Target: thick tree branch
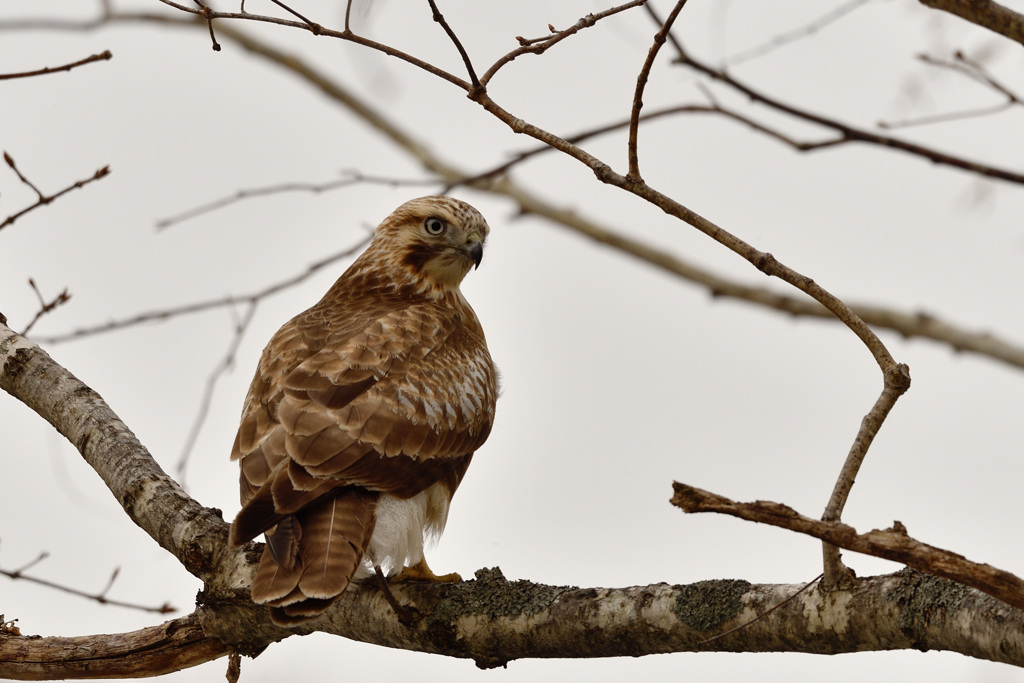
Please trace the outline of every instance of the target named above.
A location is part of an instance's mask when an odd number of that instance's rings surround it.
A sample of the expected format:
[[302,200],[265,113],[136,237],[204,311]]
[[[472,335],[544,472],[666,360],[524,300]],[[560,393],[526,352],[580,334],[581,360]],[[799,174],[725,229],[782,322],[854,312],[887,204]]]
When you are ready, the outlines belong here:
[[144,447],[97,393],[55,362],[44,350],[0,323],[0,387],[24,403],[52,425],[73,444],[100,477],[134,523],[149,534],[157,543],[177,557],[188,571],[204,579],[217,572],[226,545],[227,528],[218,511],[202,507],[188,496],[173,479],[166,475]]
[[921,4],[950,13],[1004,36],[1019,43],[1024,44],[1024,15],[1016,12],[991,0],[920,0]]
[[[469,659],[486,668],[500,666],[516,659],[633,656],[672,652],[800,652],[822,654],[903,649],[942,649],[1019,666],[1024,665],[1024,613],[989,596],[956,583],[909,570],[890,575],[858,579],[840,595],[827,595],[816,586],[801,592],[802,585],[751,584],[740,580],[714,580],[685,585],[658,584],[623,588],[571,588],[505,580],[499,569],[478,570],[475,580],[454,584],[403,584],[394,588],[400,600],[415,606],[425,617],[412,625],[401,624],[373,583],[353,586],[322,618],[291,631],[270,624],[264,608],[251,603],[246,592],[205,594],[197,614],[135,633],[79,639],[0,636],[0,677],[27,680],[88,677],[85,666],[125,676],[145,671],[127,667],[139,653],[135,643],[151,643],[145,654],[151,664],[182,667],[204,662],[234,650],[253,656],[270,643],[296,633],[324,632],[379,645]],[[64,656],[44,672],[35,664],[58,652]]]
[[185,617],[130,633],[74,637],[53,637],[7,636],[0,634],[0,678],[18,680],[95,679],[102,678],[128,678],[163,675],[201,664],[228,654],[233,648],[219,640],[206,636],[196,613]]

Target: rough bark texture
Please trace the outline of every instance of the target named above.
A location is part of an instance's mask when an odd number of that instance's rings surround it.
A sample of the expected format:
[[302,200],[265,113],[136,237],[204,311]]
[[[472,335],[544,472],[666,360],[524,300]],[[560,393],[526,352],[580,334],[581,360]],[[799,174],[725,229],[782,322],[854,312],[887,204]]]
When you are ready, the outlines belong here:
[[251,602],[247,591],[261,550],[256,543],[231,551],[226,545],[227,527],[217,511],[199,506],[169,478],[98,395],[57,364],[42,349],[0,324],[0,386],[33,409],[75,444],[124,507],[130,518],[206,583],[195,614],[130,634],[51,638],[0,634],[0,678],[31,680],[63,678],[152,676],[190,666],[234,652],[255,655],[277,640],[315,630],[386,646],[474,659],[480,667],[497,667],[517,658],[634,656],[680,651],[780,651],[823,653],[902,649],[941,649],[1024,667],[1024,612],[962,584],[910,570],[857,580],[849,590],[825,593],[818,585],[799,593],[801,585],[755,585],[739,580],[714,580],[683,586],[663,584],[619,589],[558,587],[504,579],[499,570],[481,570],[474,581],[451,584],[400,584],[393,589],[401,601],[416,609],[420,617],[411,624],[401,624],[378,589],[371,584],[355,586],[319,619],[292,631],[271,624],[266,609]]
[[141,671],[147,676],[154,676],[173,672],[226,655],[233,649],[221,641],[206,636],[196,614],[130,633],[76,637],[20,637],[0,635],[0,676],[20,680],[36,680],[137,677]]
[[1024,44],[1024,15],[1016,12],[991,0],[919,0],[926,6],[951,13],[970,22],[991,30],[1019,43]]

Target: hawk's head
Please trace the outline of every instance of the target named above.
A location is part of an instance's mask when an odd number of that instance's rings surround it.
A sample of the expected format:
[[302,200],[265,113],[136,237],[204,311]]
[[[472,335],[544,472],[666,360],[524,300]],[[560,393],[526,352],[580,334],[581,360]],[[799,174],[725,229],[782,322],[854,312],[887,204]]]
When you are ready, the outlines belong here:
[[378,226],[370,251],[376,251],[378,256],[386,260],[388,267],[411,279],[423,288],[437,293],[456,289],[471,268],[479,265],[489,228],[483,216],[469,204],[450,197],[440,196],[429,196],[407,201]]

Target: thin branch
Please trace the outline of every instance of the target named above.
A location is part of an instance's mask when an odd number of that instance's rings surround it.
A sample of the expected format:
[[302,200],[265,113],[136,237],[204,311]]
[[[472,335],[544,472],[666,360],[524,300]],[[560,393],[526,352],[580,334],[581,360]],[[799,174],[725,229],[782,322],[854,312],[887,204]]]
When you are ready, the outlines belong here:
[[702,645],[725,637],[735,632],[748,627],[752,624],[767,618],[770,614],[783,607],[816,584],[823,577],[823,573],[819,575],[807,583],[802,587],[791,595],[749,621],[734,627],[728,630],[699,642],[698,645]]
[[1001,113],[1012,107],[1022,103],[1021,98],[987,71],[982,64],[968,58],[959,50],[955,52],[953,61],[938,59],[925,54],[918,55],[918,59],[925,64],[958,73],[999,93],[1005,99],[1002,103],[992,106],[949,112],[892,122],[880,121],[877,126],[886,129],[892,129],[926,125],[970,118],[978,118]]
[[[687,0],[677,0],[676,4],[665,21],[661,25],[655,36],[645,61],[637,77],[630,118],[628,143],[627,148],[629,170],[626,177],[630,182],[642,182],[639,166],[638,151],[638,134],[641,110],[643,105],[643,95],[651,70],[659,52],[679,14],[685,5]],[[649,4],[645,4],[645,9],[654,16],[653,10]]]
[[54,582],[25,574],[27,570],[49,557],[49,553],[42,552],[37,558],[21,568],[14,570],[7,570],[0,568],[0,575],[4,575],[13,580],[22,580],[49,588],[95,601],[102,604],[161,614],[171,613],[178,610],[166,602],[162,605],[157,607],[147,606],[118,600],[107,597],[108,592],[112,587],[119,573],[119,568],[115,568],[105,588],[97,593],[91,593]]
[[210,37],[212,44],[212,49],[215,51],[219,51],[222,49],[215,36],[213,24],[213,11],[200,0],[193,0],[201,8],[202,12],[201,12],[207,23]]
[[[902,363],[891,368],[885,373],[883,389],[875,404],[863,420],[839,475],[828,503],[822,516],[822,521],[835,522],[839,521],[857,475],[870,446],[886,418],[898,399],[909,389],[911,382],[909,368]],[[827,591],[847,586],[850,577],[849,572],[842,562],[838,548],[826,542],[823,547],[824,575],[823,584]]]
[[764,274],[776,277],[804,292],[823,305],[858,336],[869,350],[884,373],[895,364],[892,356],[878,337],[846,304],[808,277],[799,273],[775,259],[770,253],[759,251],[751,245],[663,193],[646,184],[617,173],[600,160],[562,138],[513,116],[502,108],[485,93],[480,93],[475,99],[486,110],[505,123],[515,132],[529,135],[578,160],[592,170],[601,182],[623,189],[657,207],[708,236],[746,260]]
[[279,0],[270,0],[272,2],[298,18],[307,24],[311,31],[315,35],[320,35],[322,29],[321,25],[308,19],[307,18]]
[[814,35],[823,29],[871,1],[872,0],[850,0],[845,4],[837,7],[801,27],[780,34],[760,45],[743,50],[728,57],[724,60],[724,66],[734,66],[740,63],[756,59],[787,45]]
[[586,28],[592,27],[599,21],[605,18],[644,4],[648,0],[631,0],[631,1],[594,14],[589,14],[583,17],[573,25],[566,29],[559,31],[552,26],[548,26],[550,33],[545,37],[533,39],[527,39],[517,35],[516,39],[521,46],[501,57],[488,69],[480,79],[480,83],[485,86],[502,67],[524,54],[541,54],[554,45]]
[[8,153],[4,152],[4,159],[8,166],[16,173],[20,180],[34,191],[38,198],[35,203],[18,212],[7,217],[0,225],[0,230],[13,223],[23,215],[41,206],[49,204],[70,191],[81,188],[90,183],[106,176],[111,172],[109,166],[105,166],[94,173],[92,177],[77,181],[69,186],[51,195],[46,195],[41,191],[23,175],[17,167],[13,159]]
[[41,307],[21,333],[23,336],[27,336],[32,327],[45,315],[51,312],[61,305],[69,301],[71,296],[67,288],[58,294],[49,302],[45,301],[34,280],[30,277],[29,284],[35,293]]
[[[171,0],[157,0],[161,3],[183,12],[201,17],[210,23],[212,36],[212,21],[216,19],[225,20],[231,19],[273,24],[310,31],[318,34],[352,42],[402,60],[449,82],[464,90],[469,90],[470,84],[448,72],[420,59],[394,48],[358,35],[349,30],[338,31],[322,27],[319,25],[293,21],[277,17],[249,13],[217,12],[207,8],[197,10],[180,4]],[[215,42],[215,49],[219,49],[219,45]]]
[[993,106],[962,110],[894,121],[880,121],[876,124],[882,129],[891,130],[929,125],[967,119],[981,118],[1001,113],[1011,108],[1014,103],[1010,102],[1004,102]]
[[469,56],[463,45],[438,8],[436,4],[435,0],[427,0],[432,12],[432,20],[440,24],[458,51],[466,68],[470,81],[471,87],[476,90],[482,86],[477,76]]
[[103,52],[91,55],[85,58],[71,63],[56,67],[46,67],[38,70],[25,72],[5,74],[0,74],[0,80],[31,77],[64,71],[69,71],[77,67],[94,62],[108,60],[112,59],[112,54],[108,49]]
[[157,221],[156,228],[162,230],[177,224],[250,198],[293,192],[304,192],[318,194],[362,183],[386,185],[394,187],[416,185],[437,185],[439,181],[428,179],[400,179],[366,175],[353,171],[347,171],[344,178],[323,183],[285,183],[265,187],[239,190],[234,194],[185,211],[176,215]]
[[[541,144],[529,150],[515,153],[508,161],[484,171],[460,178],[456,181],[450,181],[446,186],[445,192],[459,185],[478,186],[481,182],[507,173],[515,166],[537,155],[555,151],[551,146],[545,144]],[[577,145],[589,139],[625,128],[630,125],[631,119],[627,119],[607,124],[570,135],[564,137],[566,141]],[[640,121],[645,122],[671,115],[685,113],[713,113],[718,110],[714,107],[703,105],[682,105],[649,112],[640,116]]]
[[187,490],[185,478],[187,465],[193,449],[207,417],[212,403],[213,393],[220,378],[233,367],[236,355],[247,330],[256,313],[258,301],[252,301],[241,319],[236,322],[233,338],[225,355],[208,377],[197,414],[187,436],[175,470],[180,484]]
[[994,90],[1005,97],[1011,103],[1018,104],[1022,101],[1018,95],[994,77],[980,62],[971,59],[958,49],[954,54],[954,61],[950,62],[931,57],[925,54],[919,55],[918,59],[924,63],[933,66],[947,69],[963,74],[976,81]]
[[[584,218],[579,213],[554,206],[509,180],[485,176],[476,182],[472,175],[443,161],[426,146],[379,111],[373,109],[330,77],[295,55],[281,51],[248,35],[225,28],[221,31],[244,48],[316,86],[335,101],[346,108],[449,184],[467,184],[476,189],[509,198],[515,202],[523,214],[542,216],[557,225],[623,252],[675,275],[707,287],[713,296],[738,299],[798,316],[837,320],[831,313],[817,302],[735,282],[689,263],[673,255]],[[1024,370],[1024,348],[984,332],[969,332],[927,313],[906,313],[868,304],[859,304],[854,307],[857,314],[878,328],[894,330],[905,337],[922,337],[948,344],[958,351],[972,351]],[[580,141],[577,136],[566,140],[570,142]],[[556,149],[544,143],[545,149]]]
[[688,513],[711,512],[729,515],[749,521],[763,523],[814,537],[833,545],[852,551],[901,563],[918,570],[972,587],[1019,609],[1024,609],[1024,580],[1007,571],[971,561],[956,553],[923,543],[910,537],[902,524],[896,521],[892,528],[858,534],[854,528],[841,522],[816,520],[802,515],[786,505],[765,501],[742,503],[734,501],[723,496],[674,481],[674,494],[670,502]]
[[373,236],[369,234],[355,245],[312,264],[301,273],[246,295],[232,296],[189,304],[177,307],[142,313],[127,319],[117,320],[90,327],[81,328],[65,334],[37,338],[40,343],[55,344],[79,338],[126,328],[148,322],[165,320],[178,316],[192,314],[218,308],[231,307],[241,304],[253,304],[302,282],[320,270],[361,250]]
[[907,141],[854,127],[798,107],[786,104],[743,83],[726,72],[695,59],[685,51],[677,40],[670,38],[678,51],[677,62],[690,67],[742,94],[751,100],[800,120],[816,124],[836,132],[838,137],[827,142],[793,145],[802,151],[832,147],[849,142],[861,142],[888,148],[924,158],[938,164],[949,166],[980,175],[1024,185],[1024,174],[979,163]]

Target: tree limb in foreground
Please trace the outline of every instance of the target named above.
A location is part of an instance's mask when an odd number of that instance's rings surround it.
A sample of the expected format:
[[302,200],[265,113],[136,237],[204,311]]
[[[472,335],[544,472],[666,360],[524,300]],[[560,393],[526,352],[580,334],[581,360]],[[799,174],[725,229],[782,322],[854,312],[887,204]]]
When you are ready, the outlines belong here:
[[[1024,612],[960,584],[910,570],[856,580],[850,590],[828,595],[817,586],[800,593],[801,585],[752,584],[741,580],[710,580],[687,585],[658,584],[625,588],[572,588],[506,580],[498,568],[478,570],[475,580],[454,584],[404,584],[394,588],[400,600],[415,607],[424,617],[409,627],[400,623],[380,592],[368,584],[349,590],[323,617],[298,629],[298,633],[321,631],[384,646],[472,659],[482,668],[498,667],[519,658],[582,658],[642,655],[671,652],[799,652],[825,654],[902,649],[954,650],[965,655],[1022,666],[1024,662]],[[133,633],[72,638],[0,637],[0,677],[22,680],[156,675],[209,661],[235,650],[220,639],[231,639],[243,654],[259,653],[267,644],[291,635],[289,631],[269,624],[265,608],[253,604],[244,590],[234,596],[209,599],[192,615]]]

